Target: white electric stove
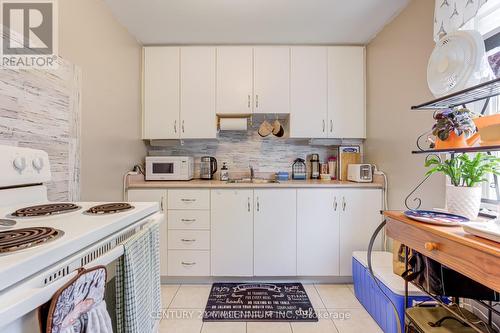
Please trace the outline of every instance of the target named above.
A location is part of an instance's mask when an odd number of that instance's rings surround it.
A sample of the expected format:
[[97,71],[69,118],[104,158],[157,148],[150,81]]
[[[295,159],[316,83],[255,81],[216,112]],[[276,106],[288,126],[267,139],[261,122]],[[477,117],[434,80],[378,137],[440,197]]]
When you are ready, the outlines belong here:
[[47,190],[43,183],[51,179],[49,158],[44,151],[0,145],[0,332],[39,332],[37,308],[51,299],[55,292],[77,274],[79,268],[100,265],[107,265],[123,255],[123,242],[151,223],[164,218],[160,211],[158,203],[107,203],[89,202],[55,203],[47,201]]

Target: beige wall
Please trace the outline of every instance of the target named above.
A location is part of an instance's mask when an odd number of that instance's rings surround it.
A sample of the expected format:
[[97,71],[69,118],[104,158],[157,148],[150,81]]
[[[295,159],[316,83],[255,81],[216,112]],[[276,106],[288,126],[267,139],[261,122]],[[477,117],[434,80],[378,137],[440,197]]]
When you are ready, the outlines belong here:
[[[426,80],[426,72],[427,62],[434,45],[432,37],[434,0],[413,0],[404,11],[381,31],[367,47],[367,122],[366,161],[377,164],[389,176],[389,209],[404,209],[404,199],[411,189],[419,182],[425,173],[424,163],[425,155],[412,155],[411,150],[415,149],[416,137],[432,126],[432,111],[410,111],[410,106],[433,98],[427,87]],[[422,198],[424,208],[442,207],[444,200],[444,178],[435,174],[419,193]]]
[[121,200],[122,175],[134,164],[142,160],[146,153],[145,145],[140,139],[141,114],[140,109],[140,68],[141,46],[115,19],[102,0],[64,0],[59,2],[59,55],[82,68],[82,117],[81,138],[82,150],[81,196],[82,200]]

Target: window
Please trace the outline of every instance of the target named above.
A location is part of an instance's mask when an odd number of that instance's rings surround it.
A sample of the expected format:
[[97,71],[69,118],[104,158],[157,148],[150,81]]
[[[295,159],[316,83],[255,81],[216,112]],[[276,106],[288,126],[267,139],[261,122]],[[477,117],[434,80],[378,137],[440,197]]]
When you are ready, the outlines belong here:
[[[500,46],[500,0],[489,0],[481,8],[474,19],[465,24],[462,29],[479,31],[482,35],[485,41],[486,51],[488,52]],[[500,177],[490,175],[487,182],[484,183],[483,188],[483,203],[488,204],[500,204],[500,186],[499,188]],[[490,99],[488,106],[484,113],[486,115],[500,113],[500,99],[498,96]],[[472,111],[477,112],[481,112],[485,101],[480,101],[471,106]],[[500,157],[500,152],[493,152],[491,153]]]

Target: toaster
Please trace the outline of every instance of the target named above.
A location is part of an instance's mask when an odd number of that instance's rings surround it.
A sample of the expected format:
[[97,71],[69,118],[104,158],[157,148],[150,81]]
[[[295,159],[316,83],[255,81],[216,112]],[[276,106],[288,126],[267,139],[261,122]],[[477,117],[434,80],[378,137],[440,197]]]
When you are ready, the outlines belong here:
[[371,182],[373,181],[372,172],[372,166],[369,164],[349,164],[348,167],[347,173],[347,177],[349,181],[358,182]]

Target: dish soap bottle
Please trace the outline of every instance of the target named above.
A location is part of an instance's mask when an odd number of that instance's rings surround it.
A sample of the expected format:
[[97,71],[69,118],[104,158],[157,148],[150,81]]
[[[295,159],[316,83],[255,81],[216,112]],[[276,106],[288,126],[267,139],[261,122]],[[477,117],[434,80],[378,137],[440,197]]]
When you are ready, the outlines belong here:
[[223,181],[228,181],[229,179],[229,171],[226,162],[223,162],[223,165],[220,172],[220,180]]

